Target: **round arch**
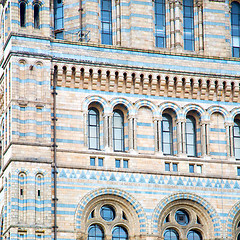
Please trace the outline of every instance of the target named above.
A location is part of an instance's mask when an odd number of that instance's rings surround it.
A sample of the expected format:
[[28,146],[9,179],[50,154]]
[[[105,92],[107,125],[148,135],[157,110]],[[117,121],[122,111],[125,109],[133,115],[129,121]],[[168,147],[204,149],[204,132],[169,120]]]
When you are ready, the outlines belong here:
[[181,110],[179,106],[172,102],[165,102],[159,105],[159,107],[160,115],[162,116],[163,111],[166,109],[170,109],[174,111],[177,117],[178,120],[180,118],[180,114]]
[[228,111],[224,108],[220,106],[215,106],[217,105],[213,106],[212,106],[207,109],[208,115],[209,113],[209,118],[210,118],[212,114],[217,112],[222,114],[225,120],[225,122],[228,120],[227,117],[229,115]]
[[186,117],[188,113],[188,112],[192,111],[196,111],[199,115],[200,119],[205,112],[203,108],[201,106],[193,104],[187,104],[189,105],[185,105],[183,108],[183,112],[182,113],[184,118],[186,118]]
[[123,200],[128,203],[132,210],[134,212],[138,219],[139,231],[141,233],[145,233],[147,228],[146,223],[146,215],[140,203],[132,196],[128,193],[122,190],[113,188],[100,188],[92,191],[85,195],[79,202],[75,212],[75,228],[77,232],[80,232],[83,224],[82,220],[83,220],[84,211],[89,203],[95,199],[101,196],[102,197],[109,195],[109,196],[118,197],[118,198]]
[[226,232],[228,233],[228,237],[235,237],[232,235],[236,235],[234,233],[234,229],[232,228],[236,227],[236,224],[239,219],[240,221],[240,201],[236,202],[235,204],[230,210],[228,214],[226,228]]
[[159,116],[159,112],[155,104],[148,100],[139,100],[134,103],[136,104],[134,104],[138,111],[140,109],[138,108],[145,107],[149,107],[147,108],[151,109],[152,113],[154,117],[158,117]]
[[124,98],[115,98],[111,100],[110,103],[110,108],[111,106],[110,112],[113,112],[114,107],[117,105],[124,105],[122,106],[126,107],[128,114],[131,114],[134,110],[132,103],[128,100]]
[[102,107],[104,112],[106,111],[107,105],[107,101],[103,98],[99,96],[94,95],[96,96],[90,96],[84,99],[82,106],[82,110],[85,112],[87,112],[88,108],[89,105],[94,102],[99,103]]
[[161,214],[165,207],[170,204],[176,201],[181,200],[186,200],[191,201],[196,203],[205,210],[205,211],[212,223],[214,230],[214,234],[219,234],[221,229],[221,224],[219,218],[217,217],[218,215],[215,209],[211,206],[209,202],[208,202],[203,198],[195,194],[183,192],[179,192],[166,197],[160,201],[160,202],[155,209],[153,213],[152,220],[151,225],[152,223],[152,229],[154,234],[159,234],[159,230],[158,225]]

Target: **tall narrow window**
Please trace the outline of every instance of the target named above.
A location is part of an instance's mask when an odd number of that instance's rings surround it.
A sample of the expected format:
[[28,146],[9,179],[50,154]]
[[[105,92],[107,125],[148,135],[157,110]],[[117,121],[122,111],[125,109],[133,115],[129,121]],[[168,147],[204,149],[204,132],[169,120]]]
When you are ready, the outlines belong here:
[[100,140],[99,127],[99,113],[97,109],[95,108],[90,108],[88,112],[88,143],[89,149],[94,149],[99,150],[100,148],[100,143],[99,145]]
[[162,146],[163,154],[168,155],[172,155],[173,153],[173,135],[172,120],[171,116],[167,114],[163,114],[162,121]]
[[115,110],[113,114],[113,145],[114,151],[125,151],[124,146],[124,118],[123,113],[119,110]]
[[166,27],[165,20],[165,0],[156,0],[155,3],[155,35],[156,47],[160,47],[164,48],[166,45],[166,34],[165,25]]
[[101,40],[102,44],[112,45],[112,1],[110,0],[101,0]]
[[34,28],[35,28],[39,29],[40,27],[40,7],[38,3],[35,3],[34,6]]
[[196,156],[196,123],[195,119],[191,116],[187,116],[186,123],[186,147],[187,155],[190,156]]
[[103,240],[104,238],[104,234],[103,230],[99,225],[95,224],[94,224],[90,226],[88,230],[88,240]]
[[63,0],[54,0],[54,21],[55,37],[58,39],[63,39],[63,26],[64,28],[63,19],[64,15],[63,10]]
[[233,131],[234,147],[234,154],[236,159],[240,159],[240,120],[235,120],[234,123]]
[[231,27],[232,45],[232,56],[235,57],[240,57],[240,5],[238,2],[234,1],[231,5]]
[[26,3],[23,1],[21,1],[20,4],[20,26],[22,27],[26,27]]
[[183,24],[184,42],[184,49],[187,50],[194,51],[194,15],[193,0],[183,0]]

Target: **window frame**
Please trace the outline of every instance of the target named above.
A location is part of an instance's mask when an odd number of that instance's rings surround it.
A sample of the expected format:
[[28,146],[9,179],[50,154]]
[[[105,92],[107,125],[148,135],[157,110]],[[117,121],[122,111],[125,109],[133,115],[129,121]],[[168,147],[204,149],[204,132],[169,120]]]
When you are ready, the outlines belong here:
[[[193,116],[189,115],[191,116],[187,116],[186,119],[185,135],[186,143],[186,153],[188,157],[197,157],[197,139],[196,124],[196,120]],[[190,120],[193,127],[193,132],[188,132],[187,129],[188,120]],[[188,146],[193,146],[194,150],[194,154],[193,155],[189,154],[188,153]],[[193,140],[191,143],[188,143],[188,135],[194,136],[193,137],[192,136]]]
[[[154,5],[155,26],[155,46],[158,47],[162,48],[166,48],[166,4],[165,0],[155,0]],[[162,44],[160,47],[158,40],[158,38],[162,38]],[[162,28],[158,27],[158,21],[161,22],[163,24],[159,25],[163,27]],[[158,9],[162,8],[162,12]],[[162,34],[158,34],[159,31]],[[160,18],[160,21],[159,20]]]
[[[162,144],[161,142],[162,146],[162,151],[164,155],[173,155],[173,125],[172,116],[166,113],[165,112],[162,116],[161,127],[161,136]],[[164,144],[170,145],[170,153],[165,153],[164,150]],[[169,135],[169,137],[170,141],[165,143],[164,140],[164,136],[163,138],[164,133],[168,133]],[[169,126],[169,131],[165,131],[163,127],[164,123],[164,122],[168,122]],[[166,118],[166,120],[163,119]]]
[[[233,130],[233,148],[235,159],[240,160],[240,155],[238,156],[237,157],[236,150],[236,149],[239,149],[239,153],[240,151],[240,147],[238,148],[236,146],[236,141],[239,141],[239,147],[240,145],[240,121],[239,119],[235,119],[234,121]],[[236,136],[235,133],[235,129],[238,128],[239,130],[239,136]]]
[[[111,45],[113,44],[113,38],[112,21],[112,0],[101,0],[100,4],[101,14],[101,42],[102,44]],[[105,35],[109,36],[108,37],[108,41],[105,41],[104,36]],[[108,27],[108,31],[105,32],[105,25],[109,26]],[[109,15],[108,18],[109,19],[103,19],[105,18],[104,15]],[[105,10],[104,5],[109,5],[108,8],[106,8]],[[104,4],[104,2],[111,2],[108,4]]]
[[[182,4],[183,10],[183,36],[184,46],[184,50],[193,51],[195,51],[195,43],[194,26],[194,1],[192,0],[183,0]],[[186,14],[187,10],[185,9],[190,8],[190,13],[188,17]],[[187,24],[192,26],[188,27],[187,28],[186,23],[188,21],[190,21],[190,24]],[[187,41],[191,42],[191,46],[189,49],[188,46]],[[189,35],[191,35],[190,39],[185,37]]]
[[[233,16],[236,15],[237,15],[237,18],[240,19],[240,3],[237,1],[232,1],[231,6],[231,38],[232,52],[232,56],[235,57],[240,57],[240,21],[239,19],[239,24],[233,24]],[[234,47],[234,36],[238,38],[238,44],[239,46]],[[232,12],[234,12],[233,9],[235,6],[238,13],[236,14]],[[235,31],[239,34],[238,35],[233,33],[235,32],[234,30],[235,26],[238,30],[239,31]],[[238,53],[238,55],[235,54],[235,48]]]
[[[100,127],[99,112],[97,108],[92,107],[88,109],[88,121],[87,125],[88,129],[88,149],[100,150]],[[95,112],[96,120],[95,119],[96,123],[97,124],[93,124],[91,125],[90,121],[90,117],[91,115],[95,116],[89,112],[91,111]],[[91,138],[96,139],[96,147],[91,147],[90,140],[91,139],[93,139]],[[96,137],[91,137],[91,133],[90,129],[91,127],[96,129],[94,130],[96,131],[94,131],[96,135]]]
[[[113,150],[116,152],[124,152],[125,150],[125,144],[124,127],[124,115],[122,111],[118,109],[113,111],[112,130],[113,134],[112,133],[113,141]],[[121,117],[121,125],[120,127],[116,127],[115,124],[115,118],[119,116],[114,116],[116,115],[114,114],[119,114],[120,119]],[[116,141],[120,141],[121,142],[121,146],[120,149],[116,149]],[[116,130],[118,130],[119,129],[121,131],[120,138],[116,138]]]

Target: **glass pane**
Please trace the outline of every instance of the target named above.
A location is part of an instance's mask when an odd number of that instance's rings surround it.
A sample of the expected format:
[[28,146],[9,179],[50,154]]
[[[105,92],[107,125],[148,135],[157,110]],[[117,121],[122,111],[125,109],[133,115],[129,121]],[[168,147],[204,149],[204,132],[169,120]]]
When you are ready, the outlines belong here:
[[120,160],[115,160],[115,166],[116,168],[120,168]]
[[240,159],[240,149],[235,148],[235,157],[236,159]]
[[187,144],[193,144],[194,146],[194,135],[190,134],[187,134],[186,137]]
[[115,240],[127,240],[128,238],[128,233],[126,229],[121,226],[118,226],[114,227],[114,228],[112,232],[112,239]]
[[190,173],[194,173],[194,165],[189,165],[189,171]]
[[173,171],[176,172],[178,171],[178,165],[173,163]]
[[235,136],[234,141],[234,147],[236,148],[240,148],[240,138],[236,138]]
[[170,171],[170,163],[165,163],[165,171]]
[[189,232],[187,236],[188,240],[201,240],[202,239],[201,234],[194,230],[193,230],[189,231]]
[[115,219],[115,212],[113,208],[114,207],[112,207],[108,205],[103,205],[100,211],[100,213],[101,217],[106,221],[111,221]]
[[163,144],[163,152],[164,154],[171,155],[171,145],[169,144]]
[[195,149],[193,145],[187,145],[187,155],[190,156],[195,156]]
[[88,230],[88,240],[101,240],[105,239],[102,237],[104,236],[102,228],[96,224],[92,225],[91,225]]
[[189,217],[186,211],[184,210],[178,210],[175,215],[175,219],[177,222],[179,224],[183,226],[186,226],[189,222]]
[[165,229],[164,236],[164,240],[178,240],[179,239],[178,234],[174,229],[167,229],[166,231]]

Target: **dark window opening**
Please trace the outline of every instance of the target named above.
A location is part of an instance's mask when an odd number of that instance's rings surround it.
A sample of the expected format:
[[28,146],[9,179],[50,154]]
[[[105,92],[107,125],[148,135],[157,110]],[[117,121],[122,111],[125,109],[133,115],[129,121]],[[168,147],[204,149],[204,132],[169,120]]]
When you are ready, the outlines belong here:
[[22,27],[26,27],[26,4],[25,2],[21,2],[20,5],[20,26]]
[[35,4],[34,7],[34,28],[35,28],[39,29],[40,27],[40,6],[37,4]]

